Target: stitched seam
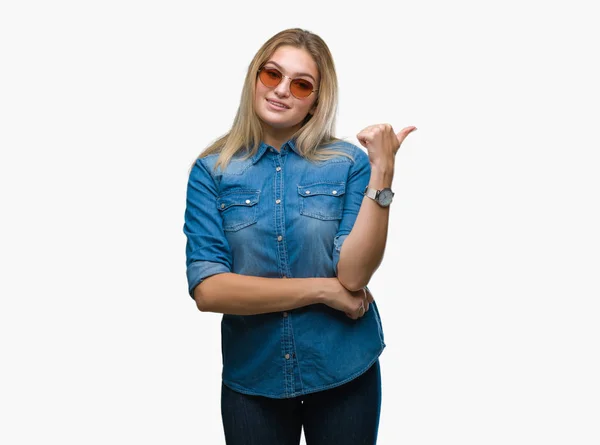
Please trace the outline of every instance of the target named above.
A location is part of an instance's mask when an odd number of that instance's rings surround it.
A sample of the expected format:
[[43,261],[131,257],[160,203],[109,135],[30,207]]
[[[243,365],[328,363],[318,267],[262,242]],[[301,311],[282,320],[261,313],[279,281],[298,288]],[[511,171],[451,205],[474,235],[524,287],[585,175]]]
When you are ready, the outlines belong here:
[[[339,382],[321,386],[302,391],[302,393],[296,393],[294,397],[308,394],[340,386],[352,380],[367,371],[375,362],[379,357],[385,348],[383,344],[379,349],[374,359],[364,368],[362,370],[355,373],[351,376]],[[285,394],[279,394],[264,392],[266,393],[253,391],[241,386],[223,379],[223,382],[228,386],[248,395],[257,395],[274,398],[290,398]]]

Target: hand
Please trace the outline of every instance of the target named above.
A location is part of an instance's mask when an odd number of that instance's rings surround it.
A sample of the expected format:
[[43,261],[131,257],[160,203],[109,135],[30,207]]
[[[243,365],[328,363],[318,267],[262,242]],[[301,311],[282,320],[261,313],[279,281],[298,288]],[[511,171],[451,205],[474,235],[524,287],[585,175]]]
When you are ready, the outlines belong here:
[[373,303],[374,299],[368,287],[366,287],[364,288],[367,299],[366,306],[366,311],[368,312],[369,307],[370,303]]
[[363,316],[368,312],[370,303],[367,294],[367,290],[368,289],[364,288],[360,291],[358,292],[363,292],[362,301],[356,313],[351,313],[345,312],[346,316],[355,320]]
[[[373,303],[374,299],[368,287],[364,287],[363,289],[365,293],[364,304],[363,302],[364,309],[364,313],[363,311],[362,315],[367,314],[365,313],[369,311],[370,303]],[[346,315],[352,318],[350,314],[346,313]]]
[[413,126],[406,127],[396,134],[390,124],[378,124],[367,127],[357,134],[358,141],[367,149],[371,165],[377,165],[383,163],[392,163],[399,148],[403,141],[411,132],[416,130],[417,128]]
[[349,317],[355,320],[363,316],[368,311],[369,303],[373,301],[371,296],[366,292],[364,288],[357,291],[350,291],[343,286],[336,277],[332,278],[325,278],[327,282],[325,287],[323,303],[335,309],[343,312]]

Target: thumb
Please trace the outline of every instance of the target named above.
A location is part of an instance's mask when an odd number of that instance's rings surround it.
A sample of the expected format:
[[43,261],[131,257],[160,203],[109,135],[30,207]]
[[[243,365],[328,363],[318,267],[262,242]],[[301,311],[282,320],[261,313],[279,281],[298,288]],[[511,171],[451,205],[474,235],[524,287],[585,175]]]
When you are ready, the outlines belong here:
[[400,132],[399,131],[396,135],[397,138],[399,143],[402,144],[402,143],[407,136],[412,132],[417,130],[417,128],[413,126],[403,128]]

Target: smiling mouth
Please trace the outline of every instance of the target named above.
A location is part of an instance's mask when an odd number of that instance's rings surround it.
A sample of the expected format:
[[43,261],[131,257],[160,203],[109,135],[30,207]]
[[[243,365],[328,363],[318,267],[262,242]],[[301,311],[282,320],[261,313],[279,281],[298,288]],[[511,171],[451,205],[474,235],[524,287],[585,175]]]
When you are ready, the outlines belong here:
[[274,102],[268,99],[267,98],[267,102],[276,107],[283,109],[288,109],[290,108],[280,103]]

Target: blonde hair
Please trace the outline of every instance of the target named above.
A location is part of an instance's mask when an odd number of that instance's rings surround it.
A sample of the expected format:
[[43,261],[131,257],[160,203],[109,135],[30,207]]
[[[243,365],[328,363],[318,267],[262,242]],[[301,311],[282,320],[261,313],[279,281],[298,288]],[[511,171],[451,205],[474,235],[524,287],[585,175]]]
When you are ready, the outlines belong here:
[[261,122],[254,109],[254,100],[258,70],[263,66],[280,46],[291,46],[306,50],[314,60],[319,70],[320,83],[317,87],[318,95],[314,105],[318,105],[314,114],[308,114],[301,127],[292,137],[299,152],[310,161],[322,161],[341,155],[354,159],[346,152],[329,149],[329,145],[341,140],[334,136],[338,97],[338,83],[333,58],[326,43],[317,35],[309,31],[298,28],[291,28],[278,33],[265,42],[255,55],[248,68],[244,84],[239,107],[230,131],[217,139],[197,157],[201,158],[216,153],[220,154],[214,167],[215,169],[220,166],[224,169],[235,154],[242,150],[248,150],[246,159],[256,154],[263,136]]

